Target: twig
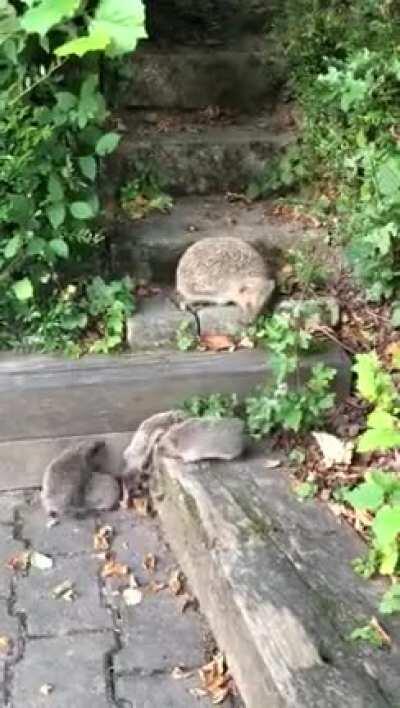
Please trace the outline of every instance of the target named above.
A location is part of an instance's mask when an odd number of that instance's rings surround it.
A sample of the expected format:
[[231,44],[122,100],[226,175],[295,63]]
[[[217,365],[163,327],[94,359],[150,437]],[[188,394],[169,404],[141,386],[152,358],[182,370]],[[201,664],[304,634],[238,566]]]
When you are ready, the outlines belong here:
[[313,332],[318,332],[330,339],[341,347],[350,354],[355,355],[358,351],[340,341],[333,333],[329,327],[322,325],[317,325],[313,327]]

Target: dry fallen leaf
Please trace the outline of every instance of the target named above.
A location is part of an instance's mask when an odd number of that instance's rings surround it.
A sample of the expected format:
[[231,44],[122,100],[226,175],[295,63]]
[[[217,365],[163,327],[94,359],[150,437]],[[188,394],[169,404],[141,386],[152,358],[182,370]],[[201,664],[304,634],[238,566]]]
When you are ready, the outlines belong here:
[[167,588],[169,586],[165,583],[161,582],[151,581],[147,587],[147,588],[149,592],[157,593]]
[[350,465],[353,457],[354,445],[352,442],[345,442],[333,435],[323,432],[313,432],[312,434],[318,445],[322,453],[325,466],[328,469],[335,465]]
[[75,587],[75,583],[69,580],[65,580],[51,590],[51,595],[54,599],[58,599],[62,598],[66,601],[73,601],[77,596],[76,588]]
[[132,506],[137,513],[141,516],[149,516],[151,513],[151,505],[149,497],[137,497],[132,500]]
[[53,566],[53,559],[50,557],[35,551],[30,554],[30,565],[40,570],[50,570]]
[[251,350],[255,348],[255,343],[253,339],[252,339],[248,336],[244,336],[238,343],[238,348],[250,349]]
[[154,572],[156,568],[157,562],[157,560],[155,556],[151,553],[147,553],[144,558],[143,560],[142,567],[146,570],[150,572]]
[[11,652],[12,646],[12,640],[8,636],[2,635],[0,637],[0,655],[5,656],[3,655],[7,655]]
[[267,469],[274,469],[278,467],[282,464],[281,460],[275,459],[266,459],[264,463],[264,467]]
[[236,347],[235,341],[227,335],[209,335],[205,334],[200,337],[200,344],[208,350],[217,352],[220,351],[235,349]]
[[105,525],[98,529],[94,536],[94,550],[99,551],[106,551],[110,550],[113,538],[114,532],[113,527],[109,525]]
[[385,349],[385,354],[390,361],[390,365],[392,369],[400,369],[400,341],[396,341],[388,345]]
[[128,565],[120,563],[116,560],[114,556],[111,556],[105,563],[102,569],[101,574],[102,578],[119,577],[126,577],[129,573],[129,569]]
[[7,567],[15,571],[26,571],[29,565],[30,561],[30,552],[26,551],[23,551],[11,557],[7,562]]
[[193,672],[185,670],[184,667],[178,666],[173,669],[171,675],[174,680],[180,680],[189,678],[193,676]]
[[169,588],[174,595],[179,595],[183,591],[185,578],[184,579],[184,575],[180,569],[176,569],[170,577],[168,584]]
[[141,590],[136,587],[131,586],[123,590],[122,594],[124,601],[127,606],[134,606],[140,604],[143,598],[143,594]]
[[205,665],[199,670],[199,675],[204,688],[199,691],[205,691],[210,697],[213,704],[220,704],[226,699],[228,695],[236,695],[236,688],[234,682],[227,668],[223,654],[219,653],[214,657],[212,661]]

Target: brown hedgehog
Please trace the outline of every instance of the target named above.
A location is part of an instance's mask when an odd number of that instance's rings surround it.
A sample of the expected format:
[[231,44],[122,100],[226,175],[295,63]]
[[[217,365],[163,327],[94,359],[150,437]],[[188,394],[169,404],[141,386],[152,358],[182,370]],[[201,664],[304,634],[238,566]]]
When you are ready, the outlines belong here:
[[206,303],[223,304],[234,303],[242,309],[247,321],[254,319],[262,310],[273,292],[275,283],[269,276],[267,267],[261,255],[248,243],[240,239],[232,237],[218,237],[216,238],[204,238],[188,248],[181,258],[177,268],[176,279],[176,290],[185,303]]

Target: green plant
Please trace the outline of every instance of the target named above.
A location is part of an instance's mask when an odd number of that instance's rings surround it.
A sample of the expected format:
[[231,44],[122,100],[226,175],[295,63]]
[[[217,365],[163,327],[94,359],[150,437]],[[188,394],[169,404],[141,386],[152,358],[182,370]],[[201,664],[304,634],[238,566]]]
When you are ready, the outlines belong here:
[[318,491],[318,487],[316,483],[306,481],[296,486],[295,489],[296,496],[302,501],[313,499],[316,495]]
[[292,83],[299,107],[301,129],[299,139],[276,165],[276,170],[262,174],[253,189],[253,196],[301,187],[314,184],[330,205],[331,225],[346,246],[347,257],[357,279],[364,288],[369,299],[379,301],[392,296],[400,287],[398,264],[400,249],[399,213],[400,163],[398,126],[400,122],[400,65],[398,54],[400,35],[400,8],[398,3],[379,0],[344,2],[340,0],[289,0],[277,21],[275,32],[285,45],[292,74]]
[[[376,573],[392,576],[399,575],[400,569],[400,479],[395,473],[376,470],[369,470],[366,474],[364,482],[351,489],[342,489],[342,499],[356,511],[368,512],[373,518],[370,529],[370,546],[365,559],[358,559],[354,562],[353,566],[356,571],[365,577],[370,577]],[[396,610],[399,603],[398,590],[385,594],[381,607],[385,613]]]
[[153,211],[168,212],[173,208],[173,201],[171,196],[162,190],[160,179],[157,177],[147,168],[142,167],[138,176],[123,186],[121,190],[121,205],[125,212],[133,219],[139,219],[143,218]]
[[180,351],[189,351],[195,349],[198,343],[198,338],[193,332],[193,328],[191,322],[183,321],[179,324],[176,333],[176,342],[177,346]]
[[384,451],[400,446],[400,399],[390,374],[385,371],[375,352],[357,355],[353,369],[356,374],[356,387],[359,394],[373,407],[367,418],[367,429],[360,437],[358,441],[358,451],[367,452],[378,450]]
[[374,647],[381,648],[386,644],[385,640],[375,623],[372,619],[371,622],[365,626],[359,627],[353,630],[349,636],[349,641],[365,641]]
[[237,394],[212,394],[208,396],[193,396],[184,402],[183,407],[186,412],[190,415],[196,417],[215,418],[234,417],[239,414],[239,404]]
[[300,249],[291,249],[288,253],[288,264],[292,266],[295,280],[305,295],[312,293],[326,285],[328,274],[328,270],[326,266],[320,262],[320,258],[316,255],[314,247],[307,247]]
[[124,335],[124,327],[127,316],[131,315],[134,310],[134,300],[132,294],[132,283],[129,278],[107,284],[99,277],[95,277],[87,287],[87,310],[96,323],[101,337],[96,339],[90,347],[91,352],[106,353],[122,345]]
[[[141,0],[133,0],[129,7],[121,0],[78,1],[74,0],[52,3],[47,0],[25,3],[2,0],[0,11],[0,225],[0,303],[2,310],[0,341],[5,346],[44,346],[53,350],[55,342],[64,348],[65,330],[71,339],[85,334],[81,309],[73,328],[74,306],[63,301],[68,276],[63,273],[89,259],[92,251],[103,243],[98,221],[101,210],[97,187],[101,159],[112,152],[118,144],[119,134],[105,127],[108,115],[100,87],[101,56],[111,58],[133,50],[139,37],[144,36],[144,12]],[[18,341],[8,335],[18,320]],[[35,340],[34,326],[39,334]],[[92,315],[88,312],[88,325]],[[54,331],[55,341],[50,340]]]

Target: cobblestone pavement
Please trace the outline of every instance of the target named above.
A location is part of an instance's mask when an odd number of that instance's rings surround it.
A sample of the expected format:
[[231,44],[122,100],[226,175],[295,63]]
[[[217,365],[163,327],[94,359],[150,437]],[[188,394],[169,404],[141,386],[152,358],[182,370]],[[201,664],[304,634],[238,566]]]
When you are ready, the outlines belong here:
[[[21,493],[0,495],[0,651],[1,681],[0,705],[10,708],[105,708],[111,706],[126,708],[186,708],[212,705],[208,698],[197,699],[189,690],[200,686],[196,669],[209,659],[213,648],[212,639],[200,614],[192,608],[182,611],[183,596],[175,596],[168,587],[160,591],[155,584],[166,584],[177,566],[159,531],[157,521],[149,517],[140,517],[132,511],[122,511],[82,520],[69,520],[49,529],[36,494]],[[115,531],[113,549],[119,562],[128,564],[143,591],[143,600],[135,606],[127,606],[121,593],[121,578],[103,579],[104,560],[95,551],[93,545],[95,530],[109,523]],[[10,559],[19,564],[28,549],[52,557],[52,568],[9,569]],[[52,591],[66,581],[74,583],[76,598],[68,601],[65,596],[53,598]],[[172,677],[172,671],[177,665],[193,671],[193,675],[177,680]],[[143,557],[151,553],[158,559],[154,572],[143,567]],[[230,698],[223,705],[234,706]]]

